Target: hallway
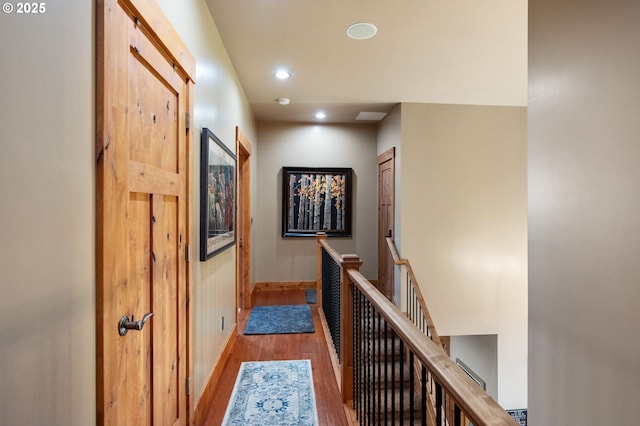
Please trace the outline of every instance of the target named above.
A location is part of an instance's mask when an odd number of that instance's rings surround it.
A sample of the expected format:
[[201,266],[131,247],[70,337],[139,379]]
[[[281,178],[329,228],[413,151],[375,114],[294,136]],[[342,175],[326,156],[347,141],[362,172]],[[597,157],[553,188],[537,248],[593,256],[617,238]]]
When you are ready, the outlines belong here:
[[[313,304],[311,308],[315,329],[315,333],[278,335],[242,335],[250,312],[246,309],[238,314],[238,336],[222,375],[215,389],[213,403],[205,412],[203,425],[214,426],[221,424],[241,363],[245,361],[256,361],[310,359],[314,381],[314,388],[318,413],[319,425],[341,426],[349,424],[345,414],[319,315],[317,305]],[[290,305],[305,304],[305,290],[264,290],[253,293],[254,305]]]

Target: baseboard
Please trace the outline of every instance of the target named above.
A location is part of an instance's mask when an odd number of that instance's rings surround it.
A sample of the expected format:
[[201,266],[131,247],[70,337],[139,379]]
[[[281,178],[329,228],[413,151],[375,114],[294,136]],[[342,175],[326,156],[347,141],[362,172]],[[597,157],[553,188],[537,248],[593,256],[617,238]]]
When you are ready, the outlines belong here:
[[197,404],[194,415],[194,420],[193,424],[197,426],[202,425],[207,413],[207,411],[214,397],[214,391],[221,376],[226,363],[230,356],[232,349],[237,337],[237,324],[236,324],[229,335],[228,339],[221,355],[209,378],[207,383]]
[[253,291],[272,290],[285,290],[316,289],[316,281],[290,281],[288,282],[256,282],[256,284]]

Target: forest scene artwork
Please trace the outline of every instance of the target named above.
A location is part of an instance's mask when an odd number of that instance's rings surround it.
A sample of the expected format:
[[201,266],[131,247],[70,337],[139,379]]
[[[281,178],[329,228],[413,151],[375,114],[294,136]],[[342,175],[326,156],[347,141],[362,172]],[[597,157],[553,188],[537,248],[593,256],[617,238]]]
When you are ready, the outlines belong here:
[[203,127],[201,142],[201,186],[200,197],[200,260],[206,260],[235,243],[236,182],[236,156],[208,129]]
[[351,191],[352,169],[348,168],[325,168],[283,167],[282,173],[283,177],[282,191],[283,199],[283,225],[282,237],[315,236],[317,232],[324,232],[329,236],[351,237]]

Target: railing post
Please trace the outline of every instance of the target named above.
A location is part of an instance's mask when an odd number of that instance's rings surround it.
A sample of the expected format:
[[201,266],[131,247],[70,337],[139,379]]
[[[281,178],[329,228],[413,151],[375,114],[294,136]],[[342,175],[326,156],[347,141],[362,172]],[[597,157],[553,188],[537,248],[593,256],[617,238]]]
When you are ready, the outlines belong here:
[[343,404],[353,399],[353,311],[354,307],[353,292],[353,283],[349,277],[348,272],[350,270],[359,271],[362,264],[360,257],[354,254],[342,254],[341,269],[341,345],[342,377],[342,388]]
[[319,308],[322,307],[322,251],[323,250],[322,241],[326,240],[327,236],[325,232],[316,232],[317,248],[317,253],[316,257],[317,261],[317,274],[316,285],[317,305]]

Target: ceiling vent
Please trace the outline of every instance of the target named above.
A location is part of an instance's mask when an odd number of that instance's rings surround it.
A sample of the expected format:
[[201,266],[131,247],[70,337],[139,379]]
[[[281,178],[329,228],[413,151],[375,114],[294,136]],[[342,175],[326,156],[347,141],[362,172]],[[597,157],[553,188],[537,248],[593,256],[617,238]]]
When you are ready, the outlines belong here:
[[388,113],[382,112],[361,112],[357,115],[356,120],[367,121],[379,121],[383,119],[387,114]]

